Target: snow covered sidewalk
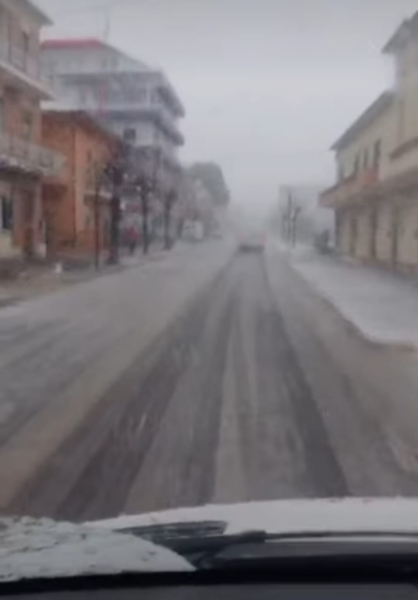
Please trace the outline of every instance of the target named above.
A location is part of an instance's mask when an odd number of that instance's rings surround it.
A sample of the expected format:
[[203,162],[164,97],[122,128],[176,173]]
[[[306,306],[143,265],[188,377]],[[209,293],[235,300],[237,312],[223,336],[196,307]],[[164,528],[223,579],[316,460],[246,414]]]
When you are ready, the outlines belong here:
[[418,348],[418,282],[409,281],[401,276],[369,267],[347,264],[337,258],[320,256],[308,249],[293,251],[287,255],[293,268],[298,272],[326,299],[335,306],[345,319],[349,322],[368,340],[376,343],[397,345],[403,347]]

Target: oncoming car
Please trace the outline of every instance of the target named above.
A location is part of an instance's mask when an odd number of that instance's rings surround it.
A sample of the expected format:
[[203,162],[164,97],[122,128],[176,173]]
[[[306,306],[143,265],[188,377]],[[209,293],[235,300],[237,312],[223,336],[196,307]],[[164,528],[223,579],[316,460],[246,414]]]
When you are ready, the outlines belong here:
[[264,236],[261,232],[257,231],[252,231],[241,234],[239,244],[239,250],[242,252],[254,252],[263,253],[265,248],[265,241]]

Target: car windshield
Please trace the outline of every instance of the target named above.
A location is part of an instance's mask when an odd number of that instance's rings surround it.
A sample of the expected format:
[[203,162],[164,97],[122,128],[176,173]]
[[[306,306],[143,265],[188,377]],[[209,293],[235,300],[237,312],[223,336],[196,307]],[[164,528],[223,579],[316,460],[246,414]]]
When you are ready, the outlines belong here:
[[[418,531],[418,342],[418,14],[415,0],[382,1],[186,0],[0,0],[0,515],[6,519],[7,534],[0,533],[0,548],[14,540],[11,517],[31,517],[21,539],[28,541],[45,519],[114,531],[156,524],[212,523],[205,537],[260,532],[264,535],[304,532]],[[203,536],[198,524],[185,537]]]

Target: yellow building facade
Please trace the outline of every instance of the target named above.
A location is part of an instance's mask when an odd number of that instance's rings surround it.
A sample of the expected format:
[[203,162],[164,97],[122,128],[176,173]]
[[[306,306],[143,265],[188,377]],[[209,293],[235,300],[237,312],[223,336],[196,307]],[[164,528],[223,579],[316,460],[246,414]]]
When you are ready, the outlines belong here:
[[393,87],[379,96],[375,102],[362,114],[334,144],[338,175],[338,182],[321,195],[321,204],[334,209],[336,215],[337,247],[341,254],[348,255],[362,262],[376,262],[399,270],[418,271],[418,45],[418,12],[398,28],[382,51],[394,57],[395,73]]

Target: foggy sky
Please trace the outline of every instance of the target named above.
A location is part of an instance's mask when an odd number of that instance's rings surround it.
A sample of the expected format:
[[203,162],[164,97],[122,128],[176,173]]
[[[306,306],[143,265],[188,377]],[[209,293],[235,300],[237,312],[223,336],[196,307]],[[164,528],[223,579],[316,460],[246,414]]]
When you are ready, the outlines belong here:
[[44,36],[104,36],[106,31],[106,6],[111,12],[109,41],[133,56],[164,69],[186,105],[187,117],[182,125],[187,140],[181,157],[186,161],[214,159],[222,165],[235,200],[264,206],[275,201],[279,184],[323,183],[330,184],[335,180],[333,158],[328,149],[332,143],[379,93],[391,83],[391,61],[380,54],[381,48],[401,21],[418,9],[417,0],[194,0],[35,0],[56,23],[45,31]]

